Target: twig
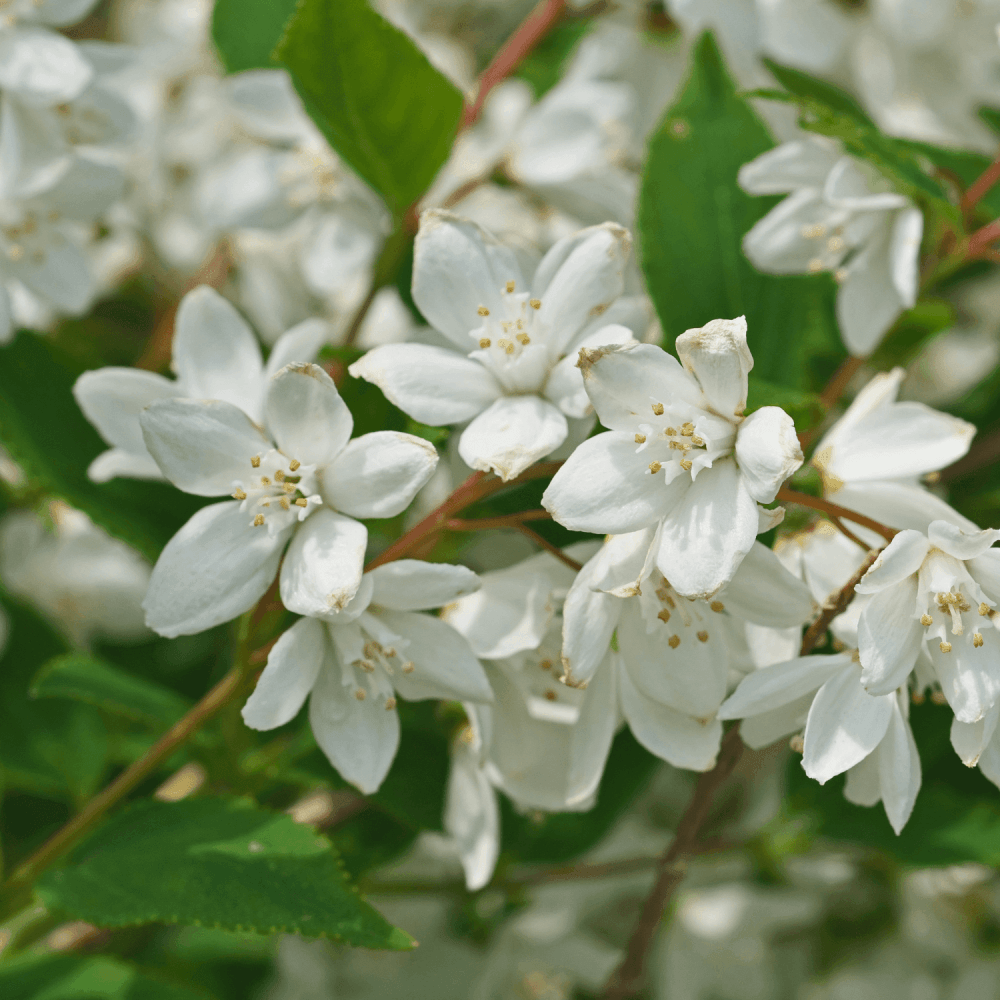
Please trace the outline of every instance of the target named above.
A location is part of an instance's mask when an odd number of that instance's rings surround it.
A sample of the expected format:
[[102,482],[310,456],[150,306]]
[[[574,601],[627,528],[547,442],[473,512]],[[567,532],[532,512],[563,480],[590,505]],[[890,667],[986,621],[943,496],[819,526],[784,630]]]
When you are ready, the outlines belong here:
[[628,944],[625,957],[610,978],[599,1000],[621,1000],[634,994],[641,984],[647,955],[654,938],[664,909],[683,877],[684,871],[683,858],[696,852],[699,834],[710,813],[715,794],[732,773],[743,751],[738,727],[734,726],[726,734],[722,741],[717,762],[713,769],[700,775],[693,795],[677,827],[676,836],[657,864],[657,879],[643,906],[641,913]]
[[894,529],[863,515],[829,502],[829,501],[782,487],[778,492],[777,499],[782,502],[793,503],[822,512],[829,517],[845,519],[874,531],[883,536],[887,541],[891,541],[896,533]]
[[486,530],[508,528],[519,529],[522,522],[545,519],[551,519],[551,514],[544,510],[530,510],[513,514],[500,516],[467,520],[456,518],[449,519],[444,526],[449,530],[459,532],[471,532]]
[[820,401],[824,408],[829,411],[837,404],[851,380],[863,363],[864,359],[859,357],[851,356],[842,362],[820,394]]
[[994,160],[986,169],[970,186],[961,199],[960,206],[962,213],[969,213],[979,202],[1000,180],[1000,153]]
[[841,589],[827,601],[820,615],[808,628],[803,638],[800,649],[800,656],[806,656],[819,644],[833,619],[843,612],[854,598],[856,585],[872,565],[880,553],[880,550],[872,550],[857,571]]
[[846,526],[840,517],[830,514],[830,518],[833,523],[847,538],[855,543],[865,551],[869,551],[870,546],[865,543]]
[[365,298],[355,312],[349,324],[343,340],[344,345],[349,346],[353,344],[373,303],[376,296],[383,286],[373,281],[372,285]]
[[941,471],[938,480],[947,482],[965,475],[1000,459],[1000,431],[994,431],[973,443],[966,455]]
[[966,249],[966,259],[973,259],[987,251],[990,243],[1000,238],[1000,218],[984,226],[970,235]]
[[549,552],[570,568],[578,572],[583,568],[582,564],[567,555],[558,547],[522,523],[517,526],[519,531],[537,545]]
[[467,128],[477,120],[487,97],[491,90],[508,76],[532,50],[562,15],[566,6],[566,0],[541,0],[492,60],[480,77],[475,102],[466,107],[461,128]]

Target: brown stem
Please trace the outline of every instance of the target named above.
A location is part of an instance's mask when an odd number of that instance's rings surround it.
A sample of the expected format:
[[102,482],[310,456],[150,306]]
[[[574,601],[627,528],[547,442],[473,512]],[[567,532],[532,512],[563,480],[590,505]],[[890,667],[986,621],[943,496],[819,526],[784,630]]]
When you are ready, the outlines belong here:
[[989,244],[1000,238],[1000,218],[984,226],[970,235],[966,249],[966,259],[971,259],[981,255],[988,250]]
[[567,555],[557,546],[546,539],[530,528],[525,524],[518,524],[518,530],[534,543],[549,552],[558,559],[570,568],[577,572],[583,568],[581,563]]
[[795,504],[819,511],[832,518],[841,518],[875,531],[889,541],[895,536],[896,531],[879,522],[860,514],[832,503],[826,500],[782,487],[778,492],[777,499],[782,502]]
[[506,78],[532,50],[562,15],[566,6],[566,0],[541,0],[492,60],[480,77],[476,98],[471,106],[466,106],[461,128],[467,128],[477,120],[486,98],[492,89]]
[[820,400],[826,410],[832,409],[837,403],[853,377],[864,362],[863,358],[850,356],[841,363],[821,393]]
[[845,523],[838,516],[830,515],[830,519],[837,528],[850,540],[859,546],[866,552],[870,550],[870,546],[865,543],[847,527]]
[[846,609],[855,596],[855,587],[880,554],[880,550],[872,550],[854,575],[839,591],[826,601],[821,614],[808,628],[803,638],[800,649],[800,656],[807,656],[819,644],[833,620]]
[[459,532],[472,532],[482,530],[509,528],[519,529],[522,522],[545,519],[551,519],[551,514],[544,510],[530,510],[513,514],[494,517],[467,520],[456,518],[449,519],[445,525],[447,530]]
[[949,481],[960,477],[1000,459],[1000,431],[995,431],[979,439],[974,442],[965,456],[939,472],[939,481]]
[[482,499],[510,486],[534,479],[553,475],[562,463],[555,461],[534,464],[513,481],[505,481],[484,472],[475,472],[467,479],[441,504],[425,518],[394,543],[369,562],[365,569],[366,572],[409,554],[422,542],[447,527],[447,522],[459,511]]
[[106,812],[146,779],[202,726],[222,709],[243,689],[248,667],[249,656],[246,644],[249,621],[248,614],[240,620],[236,666],[175,724],[138,760],[129,767],[113,782],[88,802],[84,808],[18,867],[2,887],[3,897],[9,898],[28,888],[42,871],[72,847],[99,822]]
[[677,827],[676,836],[657,864],[657,879],[643,906],[641,913],[628,944],[625,957],[610,978],[599,1000],[621,1000],[634,994],[641,985],[647,955],[654,938],[664,909],[683,877],[684,871],[683,859],[696,852],[699,834],[710,813],[715,794],[732,773],[743,751],[738,727],[734,726],[726,734],[722,741],[716,765],[713,769],[700,775],[691,799]]
[[355,312],[349,324],[343,340],[344,345],[349,346],[354,343],[378,292],[382,286],[373,281],[372,285],[365,298]]
[[960,207],[963,213],[969,213],[978,203],[1000,180],[1000,153],[978,178],[972,183],[963,196],[960,203]]

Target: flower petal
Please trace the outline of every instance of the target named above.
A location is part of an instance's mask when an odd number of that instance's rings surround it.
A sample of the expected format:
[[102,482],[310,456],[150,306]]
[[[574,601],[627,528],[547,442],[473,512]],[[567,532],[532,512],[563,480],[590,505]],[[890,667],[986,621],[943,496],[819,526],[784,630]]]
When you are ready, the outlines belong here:
[[752,749],[759,749],[769,746],[790,735],[803,730],[814,696],[814,692],[810,692],[778,708],[745,718],[741,724],[740,733],[743,742]]
[[[691,487],[687,477],[679,476],[666,486],[662,477],[650,473],[644,456],[637,453],[632,434],[612,431],[600,434],[583,442],[558,471],[543,495],[542,504],[559,523],[573,530],[618,534],[640,530],[653,525],[673,510]],[[754,507],[754,538],[756,533],[756,507]],[[704,469],[699,480],[710,471]]]
[[493,694],[483,669],[467,640],[456,630],[439,618],[413,612],[384,611],[370,612],[395,633],[409,642],[398,654],[415,665],[412,673],[396,673],[392,679],[393,685],[404,698],[415,700],[431,698],[488,702],[493,701]]
[[309,715],[312,731],[321,749],[343,778],[367,795],[373,794],[380,786],[391,766],[399,745],[400,731],[398,715],[394,708],[388,710],[383,699],[369,696],[360,701],[355,697],[351,688],[344,685],[338,666],[330,658],[320,673],[310,699]]
[[975,530],[976,526],[948,505],[945,501],[921,486],[903,481],[866,481],[855,483],[848,483],[834,493],[826,495],[834,502],[849,509],[863,514],[895,529],[912,529],[924,533],[933,520],[947,520],[963,526],[968,530]]
[[259,345],[251,329],[234,307],[212,288],[202,285],[185,294],[177,311],[173,348],[173,365],[183,392],[176,394],[202,399],[222,400],[242,409],[254,420],[260,420],[263,388],[263,366]]
[[909,207],[896,213],[892,226],[890,238],[890,262],[893,284],[905,308],[911,308],[916,301],[919,281],[919,254],[923,231],[923,214],[917,207]]
[[376,568],[369,574],[374,583],[372,604],[389,610],[400,611],[415,611],[441,607],[478,590],[482,584],[476,573],[464,566],[429,562],[410,559],[401,559]]
[[607,656],[620,613],[624,606],[620,599],[592,589],[597,556],[580,571],[569,590],[563,606],[563,636],[562,663],[566,677],[574,684],[589,681]]
[[914,614],[917,595],[917,583],[915,578],[910,577],[875,594],[862,610],[858,626],[858,641],[860,660],[863,668],[862,683],[871,695],[885,695],[902,685],[915,664],[922,640],[921,628]]
[[781,485],[804,461],[792,418],[777,406],[765,406],[750,414],[739,427],[735,449],[736,459],[750,495],[759,503],[771,503]]
[[702,327],[688,330],[676,339],[676,349],[684,368],[695,376],[713,410],[722,417],[729,418],[744,413],[748,388],[748,373],[753,367],[753,359],[746,342],[747,328],[745,316],[730,320],[720,319],[714,320]]
[[844,796],[849,802],[866,807],[871,807],[879,803],[882,794],[879,770],[879,754],[875,752],[867,757],[858,764],[848,770],[844,790]]
[[162,480],[164,477],[159,467],[144,447],[141,455],[117,448],[113,448],[99,454],[91,463],[87,470],[88,476],[92,481],[99,483],[107,482],[117,477]]
[[904,718],[899,705],[901,695],[893,696],[892,711],[887,732],[877,750],[882,802],[889,820],[896,834],[900,834],[911,814],[921,785],[921,770],[919,754],[909,724]]
[[960,560],[974,559],[985,554],[1000,537],[1000,529],[989,529],[973,532],[969,532],[942,519],[931,523],[928,530],[928,541],[935,547]]
[[917,572],[930,549],[930,544],[926,536],[916,530],[905,530],[898,533],[880,554],[855,588],[858,594],[873,594],[899,583]]
[[301,322],[284,333],[276,342],[270,352],[265,369],[265,376],[269,378],[275,375],[280,369],[290,364],[312,362],[323,345],[329,339],[331,332],[329,324],[315,317]]
[[641,593],[641,582],[651,568],[650,551],[656,542],[656,528],[649,528],[624,534],[609,535],[605,538],[604,543],[588,565],[588,585],[593,589],[612,594],[618,597],[631,597]]
[[330,376],[316,364],[300,363],[285,366],[270,380],[265,405],[267,425],[282,453],[307,465],[327,466],[339,456],[349,441],[353,426],[353,418]]
[[938,643],[931,641],[925,647],[932,661],[943,692],[956,718],[961,722],[974,723],[984,718],[995,705],[1000,694],[1000,643],[993,630],[983,633],[987,640],[983,647],[977,648],[959,638],[954,642],[950,652],[942,652]]
[[144,603],[147,626],[168,638],[200,632],[234,618],[248,610],[263,596],[274,579],[288,535],[287,531],[272,534],[251,528],[239,502],[231,501],[207,506],[195,513],[167,544],[154,567]]
[[755,542],[758,525],[757,505],[748,492],[735,463],[730,459],[716,460],[712,467],[703,469],[675,509],[664,519],[657,566],[678,593],[687,597],[708,599],[731,581],[740,564]]
[[443,824],[445,830],[456,844],[465,876],[467,890],[471,892],[481,889],[491,880],[499,852],[500,820],[497,796],[474,752],[461,741],[457,739],[452,750],[451,764],[446,791]]
[[997,702],[979,721],[971,723],[963,722],[956,718],[953,719],[950,734],[952,746],[964,764],[969,767],[975,767],[987,746],[991,741],[997,729],[997,724],[1000,719],[1000,702]]
[[145,407],[156,400],[173,398],[180,394],[177,384],[155,373],[134,368],[107,367],[81,374],[74,385],[73,394],[82,411],[108,444],[138,455],[148,455],[139,421],[140,414]]
[[777,628],[789,628],[803,625],[813,612],[814,603],[808,587],[785,568],[771,549],[755,541],[731,581],[723,591],[721,599],[730,613],[755,624]]
[[582,701],[578,719],[572,727],[569,774],[567,784],[567,802],[571,805],[590,801],[596,793],[601,780],[619,720],[617,686],[618,669],[612,662],[613,653],[606,651],[606,660],[595,673]]
[[850,656],[835,654],[806,656],[756,670],[744,677],[737,688],[721,706],[717,713],[720,720],[740,719],[759,715],[792,703],[805,696],[810,695],[837,673],[852,664]]
[[165,475],[174,485],[186,492],[202,496],[218,496],[232,492],[234,480],[244,479],[252,468],[251,459],[270,450],[272,446],[242,409],[223,401],[176,398],[152,402],[141,414],[140,423],[146,447]]
[[820,688],[809,711],[804,737],[803,767],[807,775],[822,784],[860,762],[873,751],[885,735],[891,719],[895,697],[894,693],[877,697],[869,695],[861,684],[859,673],[853,667],[840,671]]
[[17,95],[36,106],[47,106],[68,102],[79,96],[92,80],[94,71],[77,46],[70,40],[52,31],[36,28],[5,29],[0,37],[0,88]]
[[362,378],[378,386],[390,401],[414,419],[435,426],[464,422],[476,416],[501,396],[501,389],[496,379],[484,366],[449,349],[421,344],[387,344],[371,350],[348,368],[353,377]]
[[253,692],[243,707],[242,716],[247,726],[257,730],[269,730],[285,724],[297,715],[314,685],[327,653],[327,641],[326,630],[322,623],[310,618],[302,618],[280,636],[268,655],[266,664]]
[[287,609],[296,613],[336,622],[339,613],[347,606],[361,584],[368,531],[362,523],[321,506],[298,525],[281,569],[280,582],[280,597]]
[[846,275],[840,285],[837,297],[836,312],[844,342],[850,352],[856,356],[866,356],[873,350],[904,308],[904,303],[893,283],[893,270],[889,255],[891,230],[885,224],[852,259],[846,266]]
[[841,155],[839,148],[828,139],[812,136],[805,139],[783,143],[742,166],[738,174],[738,183],[743,190],[756,195],[790,193],[802,187],[822,188],[828,174]]
[[493,471],[505,481],[514,479],[537,460],[550,453],[562,443],[568,432],[566,418],[556,407],[534,395],[525,395],[500,398],[475,418],[463,432],[459,441],[459,455],[472,468],[484,471]]
[[579,365],[579,350],[587,349],[588,351],[610,345],[624,345],[636,343],[632,330],[623,325],[608,325],[602,327],[588,336],[556,364],[550,373],[544,388],[545,398],[556,404],[565,415],[575,418],[583,418],[591,412],[592,404],[585,387]]

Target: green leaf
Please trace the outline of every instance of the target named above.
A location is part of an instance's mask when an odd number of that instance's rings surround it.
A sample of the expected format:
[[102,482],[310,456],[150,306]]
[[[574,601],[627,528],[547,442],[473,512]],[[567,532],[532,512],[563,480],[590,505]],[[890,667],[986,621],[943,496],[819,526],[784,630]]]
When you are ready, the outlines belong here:
[[36,889],[45,906],[101,926],[115,927],[151,923],[197,925],[270,934],[282,932],[328,937],[363,947],[402,950],[412,946],[412,938],[386,921],[349,885],[330,841],[285,815],[266,812],[246,801],[214,798],[167,803],[146,800],[137,804],[111,820],[75,851],[67,867],[46,873]]
[[790,93],[796,97],[814,100],[832,110],[848,116],[863,124],[876,127],[874,122],[855,98],[847,92],[836,86],[792,67],[785,66],[765,56],[763,61],[776,79]]
[[6,1000],[206,1000],[208,995],[202,991],[167,982],[140,972],[136,967],[106,956],[49,955],[18,956],[0,966],[0,995]]
[[281,38],[286,25],[296,10],[297,0],[216,0],[212,17],[212,37],[227,72],[234,73],[257,68],[273,68],[275,64],[271,54]]
[[134,676],[89,654],[71,653],[54,659],[45,664],[31,685],[30,693],[33,698],[59,698],[79,701],[155,728],[166,728],[183,716],[190,706],[190,702],[169,689],[146,679]]
[[797,431],[807,430],[819,423],[826,415],[825,408],[817,394],[771,383],[750,374],[747,413],[765,406],[778,406],[792,417]]
[[525,81],[532,87],[536,100],[540,99],[561,80],[566,64],[580,42],[593,26],[593,20],[583,17],[565,17],[549,31],[515,69],[513,76]]
[[773,276],[757,272],[741,252],[742,237],[778,200],[745,195],[736,184],[740,166],[773,147],[773,140],[753,109],[738,95],[713,38],[706,33],[694,48],[689,79],[675,104],[668,111],[652,139],[642,181],[638,214],[643,266],[649,290],[664,329],[666,347],[671,347],[679,334],[717,318],[747,317],[749,342],[755,363],[754,374],[772,383],[808,390],[818,388],[844,355],[833,315],[834,285],[829,276]]
[[118,480],[98,485],[89,480],[86,470],[93,458],[108,447],[82,415],[72,395],[72,385],[80,371],[46,339],[23,330],[12,343],[0,349],[0,441],[36,488],[84,511],[99,525],[153,560],[177,529],[205,502],[165,483]]
[[302,0],[274,54],[288,68],[307,110],[335,150],[383,197],[397,218],[428,189],[435,175],[449,155],[462,112],[463,100],[459,90],[431,65],[413,41],[374,12],[366,0]]

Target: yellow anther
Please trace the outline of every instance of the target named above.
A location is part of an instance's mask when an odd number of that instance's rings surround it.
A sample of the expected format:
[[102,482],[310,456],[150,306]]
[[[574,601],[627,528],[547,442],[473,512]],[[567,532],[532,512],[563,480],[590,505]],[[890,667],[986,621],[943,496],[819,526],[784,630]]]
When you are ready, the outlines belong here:
[[668,643],[671,649],[676,649],[680,644],[680,636],[675,634],[669,638]]
[[713,612],[720,613],[725,610],[724,604],[718,600],[710,602],[710,608]]
[[261,455],[257,455],[252,457],[250,461],[253,468],[259,468],[261,461]]
[[501,338],[498,342],[498,346],[505,351],[508,355],[512,355],[514,353],[515,347],[513,342]]
[[285,497],[280,498],[280,505],[282,509],[287,511],[290,509],[290,505],[289,500]]
[[665,608],[658,612],[657,618],[665,623],[669,622],[671,616],[670,611]]
[[654,461],[648,465],[650,473],[655,474],[661,470],[662,466],[660,462]]
[[294,503],[298,506],[304,508],[308,506],[308,502],[305,498],[301,497],[295,500]]
[[664,407],[662,403],[652,403],[652,411],[656,416],[662,415],[664,411]]
[[692,445],[696,447],[703,447],[705,444],[705,440],[698,436],[692,436],[691,441]]
[[397,704],[396,698],[391,696],[386,699],[385,704],[385,710],[390,711],[395,709]]
[[943,653],[948,653],[952,651],[952,643],[945,641],[941,641],[939,644],[940,651]]
[[979,603],[978,611],[979,615],[985,617],[989,617],[991,609],[985,602]]
[[11,261],[16,261],[22,258],[24,254],[23,248],[20,245],[14,244],[7,249],[7,255]]
[[913,691],[911,696],[911,700],[914,705],[921,705],[926,701],[925,696],[923,692],[917,691]]
[[238,487],[232,495],[233,498],[237,500],[242,501],[246,499],[247,495],[244,490]]
[[478,315],[485,317],[490,315],[490,311],[485,305],[480,305],[477,310]]
[[369,660],[363,659],[360,661],[360,665],[365,672],[369,673],[373,673],[375,670],[375,664]]
[[296,484],[292,483],[283,483],[282,488],[285,493],[288,494],[294,493],[296,490]]
[[707,642],[709,638],[709,633],[706,631],[699,631],[697,634],[697,638],[703,643]]
[[557,696],[556,692],[552,689],[547,689],[544,693],[544,697],[548,700],[553,702],[557,700]]
[[920,621],[921,625],[926,627],[933,624],[933,617],[926,613],[921,616]]
[[812,258],[808,264],[808,271],[811,273],[820,273],[824,268],[823,261],[819,258]]
[[279,483],[283,482],[285,478],[285,473],[280,469],[275,472],[274,477],[275,481]]
[[679,464],[684,471],[690,471],[693,465],[692,461],[686,459],[682,459]]
[[533,298],[528,301],[531,307],[536,310],[540,309],[542,304],[541,300],[537,298]]
[[983,646],[984,640],[982,634],[976,631],[973,635],[973,643],[974,647],[978,648]]
[[792,751],[799,754],[804,753],[804,738],[802,734],[795,734],[789,741],[789,746]]
[[355,698],[359,701],[364,701],[366,698],[366,692],[363,690],[365,689],[357,688],[354,693]]
[[515,281],[511,280],[506,282],[506,293],[513,293],[515,290]]
[[293,472],[297,471],[300,467],[301,463],[296,459],[292,459],[289,464],[289,469]]
[[647,439],[645,434],[636,433],[634,437],[635,444],[641,444],[645,443]]
[[486,349],[490,347],[492,342],[490,338],[484,338],[479,339],[479,347],[482,349]]
[[846,248],[846,244],[842,237],[838,236],[832,236],[827,242],[827,247],[830,252],[836,253],[841,251]]
[[682,436],[689,437],[693,437],[695,428],[693,422],[685,422],[681,427],[680,432]]
[[803,226],[801,230],[801,235],[807,239],[818,239],[825,235],[827,230],[825,225],[818,223]]
[[405,674],[409,674],[413,672],[415,668],[415,664],[411,661],[407,661],[402,664],[401,670]]
[[933,704],[940,705],[944,705],[947,703],[947,699],[944,694],[940,689],[936,689],[931,693],[930,698]]
[[269,477],[265,476],[261,476],[260,481],[262,486],[267,486],[271,485],[271,481]]
[[264,514],[257,514],[254,519],[253,524],[256,527],[263,526],[265,522]]
[[530,338],[528,334],[524,333],[520,333],[516,335],[516,340],[523,345],[526,346],[530,343]]
[[545,660],[540,661],[539,665],[542,670],[550,670],[553,665],[552,661],[548,659],[543,659]]

